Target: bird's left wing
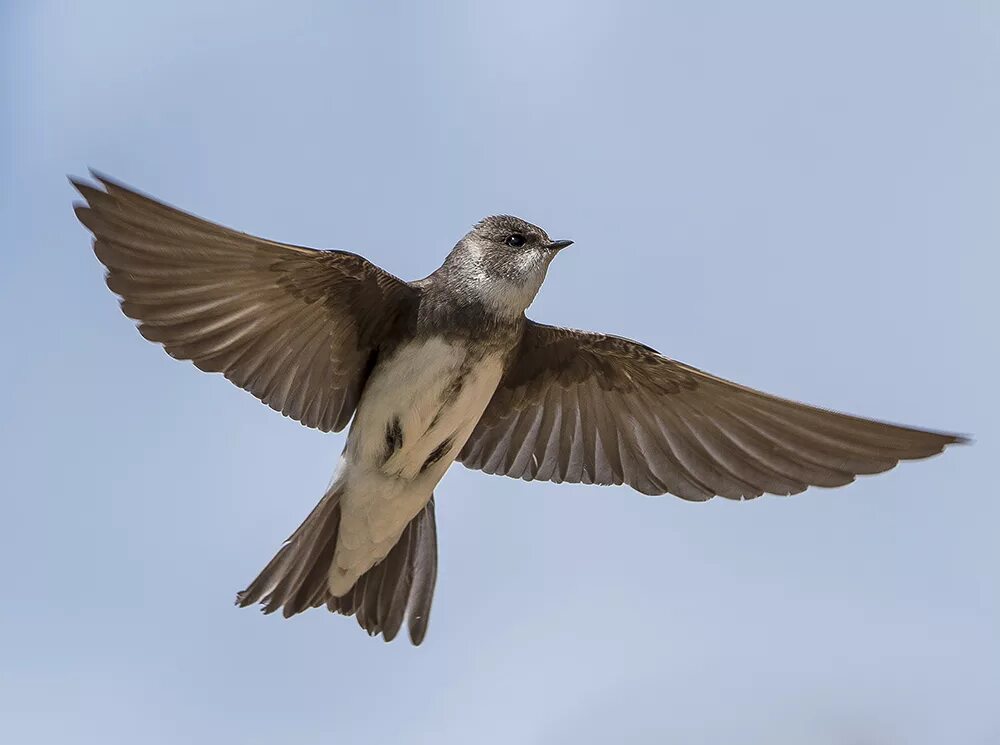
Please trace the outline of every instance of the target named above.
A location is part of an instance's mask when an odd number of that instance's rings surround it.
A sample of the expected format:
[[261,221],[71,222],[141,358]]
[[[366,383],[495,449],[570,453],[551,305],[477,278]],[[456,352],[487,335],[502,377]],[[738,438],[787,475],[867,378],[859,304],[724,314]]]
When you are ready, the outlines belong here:
[[351,418],[377,351],[401,331],[417,301],[419,291],[355,254],[341,251],[322,251],[269,241],[211,223],[158,202],[108,178],[94,174],[104,188],[70,179],[87,203],[75,205],[78,218],[94,235],[94,252],[107,269],[107,286],[120,297],[123,313],[137,321],[140,334],[162,345],[172,357],[191,361],[202,370],[221,373],[271,407],[309,427],[326,431],[341,430]]
[[886,471],[902,460],[928,457],[963,438],[853,417],[781,399],[726,381],[665,357],[648,347],[622,338],[543,325],[528,321],[521,347],[458,460],[468,467],[527,480],[628,485],[649,495],[669,493],[697,502],[718,495],[735,499],[800,492],[810,485],[835,486],[851,482],[855,475]]

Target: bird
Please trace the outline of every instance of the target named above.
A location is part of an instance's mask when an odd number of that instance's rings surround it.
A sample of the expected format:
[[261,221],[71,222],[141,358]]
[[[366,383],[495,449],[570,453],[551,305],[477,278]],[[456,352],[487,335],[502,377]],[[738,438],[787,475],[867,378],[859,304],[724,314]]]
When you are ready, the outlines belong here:
[[83,201],[74,201],[75,216],[93,234],[92,249],[106,269],[106,283],[143,338],[162,346],[168,355],[224,377],[285,416],[325,433],[350,428],[332,482],[316,506],[235,602],[290,617],[314,607],[353,617],[368,634],[391,642],[405,625],[412,645],[420,645],[427,632],[438,567],[434,491],[451,464],[522,480],[627,486],[645,495],[671,494],[690,501],[796,494],[810,486],[839,487],[862,475],[888,471],[900,461],[927,458],[967,438],[836,413],[747,388],[662,355],[650,346],[622,337],[543,324],[526,316],[554,258],[574,242],[551,239],[543,229],[515,216],[497,215],[482,219],[454,245],[439,268],[423,279],[405,282],[351,251],[302,247],[257,237],[193,216],[93,170],[90,180],[69,177]]

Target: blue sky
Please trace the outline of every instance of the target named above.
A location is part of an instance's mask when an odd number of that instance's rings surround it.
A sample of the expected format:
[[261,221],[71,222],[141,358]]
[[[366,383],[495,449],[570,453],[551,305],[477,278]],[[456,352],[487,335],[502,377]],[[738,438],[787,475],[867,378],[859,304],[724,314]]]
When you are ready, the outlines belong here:
[[[6,601],[0,615],[0,718],[9,743],[607,743],[994,743],[1000,741],[1000,550],[997,543],[997,250],[1000,234],[1000,6],[993,2],[776,2],[235,3],[7,2],[0,5],[0,217],[7,243],[0,280],[0,386],[6,393],[0,440],[1,551]],[[977,444],[840,489],[738,503],[649,499],[623,489],[525,483],[453,468],[437,491],[441,570],[428,640],[420,649],[368,639],[352,620],[314,611],[286,623],[230,604],[323,492],[343,441],[285,420],[218,377],[205,375],[142,340],[118,310],[72,211],[67,175],[91,166],[221,223],[285,241],[359,251],[403,278],[426,276],[469,225],[488,213],[516,213],[578,243],[558,257],[530,316],[637,338],[682,361],[785,396],[888,420],[974,433]]]

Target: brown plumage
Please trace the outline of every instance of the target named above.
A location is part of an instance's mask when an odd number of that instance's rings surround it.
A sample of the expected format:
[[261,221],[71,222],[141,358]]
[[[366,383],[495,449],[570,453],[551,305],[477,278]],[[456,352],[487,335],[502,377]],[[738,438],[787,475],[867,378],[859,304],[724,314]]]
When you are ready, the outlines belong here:
[[250,585],[237,595],[236,605],[244,607],[260,603],[265,615],[280,610],[285,619],[309,609],[324,606],[332,612],[354,617],[371,636],[381,634],[386,641],[393,641],[406,618],[411,642],[417,646],[423,641],[428,624],[437,572],[437,544],[433,497],[407,526],[387,557],[364,574],[346,596],[333,597],[327,588],[327,570],[332,560],[337,539],[340,516],[340,492],[333,490],[327,494]]
[[86,204],[76,204],[78,218],[94,235],[94,252],[107,269],[107,284],[144,337],[162,345],[170,355],[222,375],[281,413],[322,431],[339,431],[351,422],[342,468],[323,499],[236,601],[288,616],[319,606],[355,618],[368,633],[392,640],[406,622],[413,644],[424,640],[436,581],[437,551],[433,490],[453,458],[470,468],[527,480],[628,485],[645,494],[671,494],[699,502],[717,495],[732,499],[801,492],[811,485],[831,487],[891,468],[901,460],[925,458],[964,438],[835,413],[750,390],[662,356],[650,347],[622,338],[537,324],[524,316],[554,256],[571,242],[550,240],[543,230],[511,216],[487,217],[459,242],[439,269],[425,279],[405,283],[352,252],[315,250],[266,240],[225,228],[162,204],[106,177],[95,176],[102,188],[73,179]]
[[94,252],[107,269],[107,286],[122,299],[122,312],[136,321],[143,337],[160,344],[175,358],[189,360],[205,372],[217,372],[283,414],[322,431],[339,431],[350,421],[362,389],[372,353],[401,334],[419,296],[415,289],[355,254],[339,251],[321,251],[261,239],[210,223],[143,196],[101,175],[104,192],[78,180],[71,181],[88,203],[75,207],[79,220],[94,233]]
[[902,460],[925,458],[965,438],[853,417],[774,397],[724,380],[665,357],[639,343],[617,337],[528,323],[516,358],[458,459],[468,467],[527,480],[601,484],[626,484],[649,496],[669,493],[700,502],[717,495],[743,500],[767,493],[785,495],[801,492],[810,485],[832,487],[849,483],[857,475],[886,471]]

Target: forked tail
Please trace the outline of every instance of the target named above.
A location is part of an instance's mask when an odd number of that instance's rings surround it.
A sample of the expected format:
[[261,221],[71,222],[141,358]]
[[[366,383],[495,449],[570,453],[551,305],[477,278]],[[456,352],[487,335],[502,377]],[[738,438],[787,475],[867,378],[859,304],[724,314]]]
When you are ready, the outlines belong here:
[[437,571],[436,530],[433,495],[427,504],[408,524],[397,543],[385,558],[362,575],[347,594],[335,597],[329,593],[327,579],[336,548],[339,529],[342,486],[337,481],[251,584],[237,595],[236,605],[244,607],[260,602],[264,613],[272,613],[281,608],[286,619],[310,608],[324,605],[332,612],[348,616],[355,615],[360,625],[372,636],[382,634],[386,642],[394,639],[406,618],[411,642],[417,646],[423,641],[428,623]]

